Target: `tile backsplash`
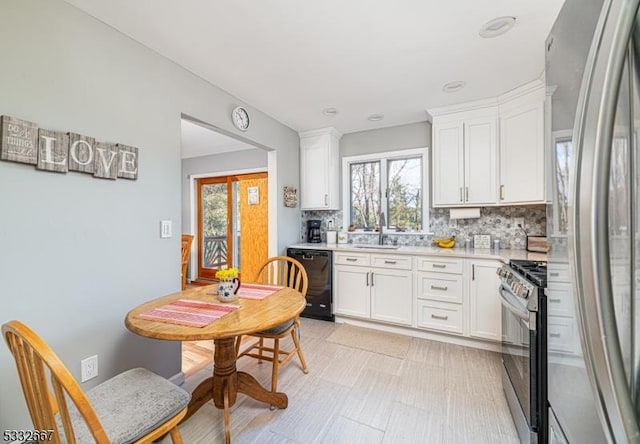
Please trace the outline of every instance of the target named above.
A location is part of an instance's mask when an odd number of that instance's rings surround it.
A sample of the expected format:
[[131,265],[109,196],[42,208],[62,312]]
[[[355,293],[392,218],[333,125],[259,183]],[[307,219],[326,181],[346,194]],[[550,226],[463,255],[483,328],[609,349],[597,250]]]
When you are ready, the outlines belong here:
[[[458,240],[456,247],[465,247],[465,239],[473,239],[473,235],[484,234],[491,234],[491,246],[495,239],[500,239],[500,248],[517,249],[526,249],[526,234],[512,222],[514,218],[524,218],[524,226],[529,235],[546,235],[546,208],[544,204],[526,207],[485,207],[480,209],[480,217],[473,219],[457,219],[457,227],[450,227],[449,209],[442,208],[430,209],[429,220],[429,234],[419,233],[391,233],[385,236],[385,242],[401,245],[430,245],[432,237],[446,237],[455,235]],[[324,242],[327,225],[333,220],[333,226],[337,229],[341,229],[343,212],[339,211],[302,211],[301,224],[301,241],[306,242],[307,219],[322,219],[322,237]],[[378,242],[378,233],[349,233],[349,242],[374,244]]]

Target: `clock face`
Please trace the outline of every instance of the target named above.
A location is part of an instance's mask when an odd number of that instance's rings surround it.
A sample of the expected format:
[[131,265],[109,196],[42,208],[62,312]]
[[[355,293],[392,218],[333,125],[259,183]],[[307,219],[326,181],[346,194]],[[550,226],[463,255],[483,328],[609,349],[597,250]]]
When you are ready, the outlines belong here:
[[232,120],[234,124],[239,130],[244,131],[248,129],[250,121],[249,122],[249,117],[248,113],[244,108],[240,107],[236,107],[232,113]]

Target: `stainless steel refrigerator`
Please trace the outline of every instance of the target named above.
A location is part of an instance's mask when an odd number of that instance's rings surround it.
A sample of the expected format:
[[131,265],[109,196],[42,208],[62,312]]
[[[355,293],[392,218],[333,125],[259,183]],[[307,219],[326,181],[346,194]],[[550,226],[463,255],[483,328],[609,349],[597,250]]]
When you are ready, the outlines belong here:
[[546,80],[550,106],[548,110],[550,159],[548,180],[552,191],[547,213],[547,234],[551,244],[548,266],[548,361],[549,443],[572,443],[639,442],[640,372],[640,155],[640,31],[639,0],[566,0],[546,43]]

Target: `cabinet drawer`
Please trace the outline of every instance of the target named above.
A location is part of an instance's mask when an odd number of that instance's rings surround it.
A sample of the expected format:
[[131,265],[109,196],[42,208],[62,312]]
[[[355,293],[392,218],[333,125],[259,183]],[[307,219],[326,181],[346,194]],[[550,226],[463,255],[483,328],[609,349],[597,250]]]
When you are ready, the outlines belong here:
[[463,315],[462,306],[457,304],[453,304],[417,299],[417,326],[421,328],[436,330],[459,334],[463,334]]
[[370,266],[370,255],[366,254],[352,253],[336,253],[334,256],[334,263],[337,264],[349,265]]
[[557,318],[549,315],[548,319],[547,328],[548,350],[565,353],[574,353],[578,350],[579,344],[578,344],[575,326],[575,320],[571,318]]
[[429,257],[427,258],[419,257],[417,259],[417,269],[420,271],[428,271],[445,273],[462,274],[463,266],[463,259],[442,258],[444,259]]
[[463,303],[463,287],[462,276],[421,272],[417,272],[417,298],[435,300],[444,302]]
[[563,283],[567,283],[571,282],[569,268],[568,264],[561,264],[550,262],[548,265],[547,277],[548,283],[557,282]]
[[574,317],[574,309],[573,296],[571,286],[569,283],[555,283],[548,288],[547,305],[547,309],[549,316],[555,316]]
[[397,256],[383,255],[371,254],[371,266],[375,267],[384,268],[398,269],[409,270],[412,268],[412,256]]

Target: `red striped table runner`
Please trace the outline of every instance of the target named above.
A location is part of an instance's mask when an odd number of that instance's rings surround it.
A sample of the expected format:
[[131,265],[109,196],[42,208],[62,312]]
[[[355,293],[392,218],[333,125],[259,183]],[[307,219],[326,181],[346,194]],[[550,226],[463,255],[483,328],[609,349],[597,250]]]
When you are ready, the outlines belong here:
[[283,288],[282,286],[268,285],[266,284],[242,283],[237,293],[239,297],[247,299],[251,299],[258,300],[263,299],[275,293]]
[[168,304],[158,307],[137,315],[138,318],[195,327],[203,327],[228,314],[236,310],[239,306],[226,304],[216,304],[203,301],[184,299],[180,299]]

